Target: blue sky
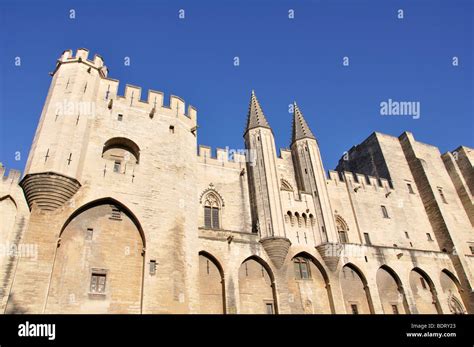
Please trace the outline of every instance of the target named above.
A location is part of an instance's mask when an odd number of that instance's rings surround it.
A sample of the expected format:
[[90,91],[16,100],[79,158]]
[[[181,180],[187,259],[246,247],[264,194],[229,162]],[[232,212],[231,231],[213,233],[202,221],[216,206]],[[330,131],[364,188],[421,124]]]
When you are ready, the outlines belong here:
[[[0,43],[0,161],[7,167],[23,170],[51,79],[48,73],[54,69],[56,59],[66,49],[84,47],[104,57],[111,78],[120,79],[122,92],[126,83],[143,87],[142,95],[149,89],[164,91],[166,100],[173,93],[198,108],[198,143],[218,147],[242,148],[250,91],[254,89],[275,135],[277,148],[290,146],[291,118],[288,107],[295,99],[320,143],[325,169],[333,169],[344,151],[359,143],[375,131],[397,136],[406,130],[413,132],[417,140],[438,146],[443,153],[460,145],[474,146],[473,0],[463,0],[281,1],[148,1],[143,0],[106,2],[92,1],[5,1],[1,2]],[[408,116],[380,116],[380,102],[389,100],[420,102],[421,116],[418,120]],[[178,9],[185,9],[185,20],[178,19]],[[397,19],[397,9],[404,9],[404,20]],[[76,10],[76,20],[69,19],[69,9]],[[288,9],[295,9],[295,19],[288,19]],[[131,66],[124,66],[125,56],[131,57]],[[454,56],[459,58],[459,67],[451,65]],[[343,66],[343,56],[349,57],[349,66]],[[16,56],[21,57],[21,66],[14,65]],[[240,67],[233,66],[236,55],[240,60]],[[18,151],[21,160],[14,160]]]

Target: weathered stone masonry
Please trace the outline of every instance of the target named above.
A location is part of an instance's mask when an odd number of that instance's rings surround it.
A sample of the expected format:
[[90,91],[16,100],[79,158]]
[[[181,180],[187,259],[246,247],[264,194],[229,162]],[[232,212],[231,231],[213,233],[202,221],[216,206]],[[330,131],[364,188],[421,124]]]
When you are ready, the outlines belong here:
[[230,153],[218,148],[215,157],[209,147],[197,145],[197,111],[175,95],[166,104],[162,92],[149,91],[146,100],[141,99],[141,88],[127,85],[123,96],[117,94],[119,81],[111,79],[100,55],[89,61],[87,49],[79,49],[74,56],[71,50],[63,52],[53,72],[51,84],[31,148],[23,177],[13,169],[7,176],[1,167],[0,200],[0,237],[3,252],[0,261],[0,311],[7,313],[379,313],[391,314],[418,313],[474,313],[474,207],[474,150],[464,146],[442,155],[436,147],[418,142],[408,131],[397,137],[374,132],[362,143],[350,149],[328,176],[323,166],[319,143],[295,102],[291,146],[277,154],[273,132],[254,91],[251,95],[244,138],[246,153]]

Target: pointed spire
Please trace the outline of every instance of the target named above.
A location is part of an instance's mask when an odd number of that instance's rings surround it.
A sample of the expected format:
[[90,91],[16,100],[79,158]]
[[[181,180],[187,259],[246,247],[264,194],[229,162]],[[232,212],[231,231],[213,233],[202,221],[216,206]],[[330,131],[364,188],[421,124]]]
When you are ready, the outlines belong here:
[[246,132],[253,128],[259,127],[263,127],[270,128],[270,127],[266,119],[261,107],[255,94],[254,90],[252,90],[250,102],[249,106],[248,117],[247,121]]
[[293,104],[294,111],[293,114],[293,124],[292,139],[292,143],[293,143],[298,140],[305,138],[316,139],[310,129],[296,103],[295,101]]

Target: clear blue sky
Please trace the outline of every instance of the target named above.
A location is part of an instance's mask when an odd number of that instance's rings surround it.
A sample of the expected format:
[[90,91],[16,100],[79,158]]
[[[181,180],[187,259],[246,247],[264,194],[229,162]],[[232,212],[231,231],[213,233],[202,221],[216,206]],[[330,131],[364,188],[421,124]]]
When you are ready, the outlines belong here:
[[[23,170],[51,79],[48,73],[54,69],[56,59],[66,49],[84,47],[104,57],[111,77],[121,80],[121,92],[127,83],[143,87],[144,95],[148,89],[164,91],[166,100],[173,93],[198,108],[198,143],[218,147],[243,148],[243,134],[251,89],[255,90],[275,135],[277,148],[289,146],[291,127],[288,105],[295,99],[320,143],[325,169],[333,169],[343,152],[377,131],[397,136],[406,130],[413,132],[417,140],[438,146],[443,153],[460,145],[474,146],[473,0],[464,0],[280,1],[115,1],[110,3],[95,1],[1,1],[0,42],[1,46],[0,123],[0,160],[6,167]],[[380,116],[380,102],[390,99],[421,102],[421,118],[416,120],[408,116]],[[185,20],[178,20],[178,9],[185,9]],[[131,67],[123,66],[124,56],[131,57]],[[295,9],[295,19],[288,20],[288,9]],[[404,20],[397,19],[397,9],[404,9]],[[452,56],[459,57],[459,66],[452,67]],[[69,19],[70,8],[76,10],[76,20]],[[341,60],[348,55],[350,66],[344,67]],[[240,67],[233,66],[235,55],[240,58]],[[21,67],[14,66],[16,56],[21,57]],[[21,152],[21,160],[15,161],[15,152]]]

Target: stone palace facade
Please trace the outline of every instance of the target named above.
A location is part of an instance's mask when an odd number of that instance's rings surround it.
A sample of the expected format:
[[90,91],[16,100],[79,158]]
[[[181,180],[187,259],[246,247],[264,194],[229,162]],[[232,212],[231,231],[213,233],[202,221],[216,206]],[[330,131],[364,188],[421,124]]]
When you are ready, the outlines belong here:
[[57,62],[23,176],[18,171],[1,169],[0,196],[0,238],[4,250],[0,262],[0,311],[7,313],[251,313],[263,314],[338,313],[416,314],[421,313],[474,313],[474,187],[474,150],[463,146],[441,155],[437,147],[419,142],[408,131],[396,137],[375,132],[345,154],[334,171],[324,171],[318,142],[295,102],[291,146],[277,154],[273,132],[254,91],[251,95],[244,138],[245,150],[234,152],[197,145],[197,111],[175,95],[165,101],[162,92],[150,91],[144,101],[139,87],[127,85],[123,96],[118,95],[119,81],[111,79],[100,55],[89,59],[87,49],[78,49],[75,55],[67,49]]

